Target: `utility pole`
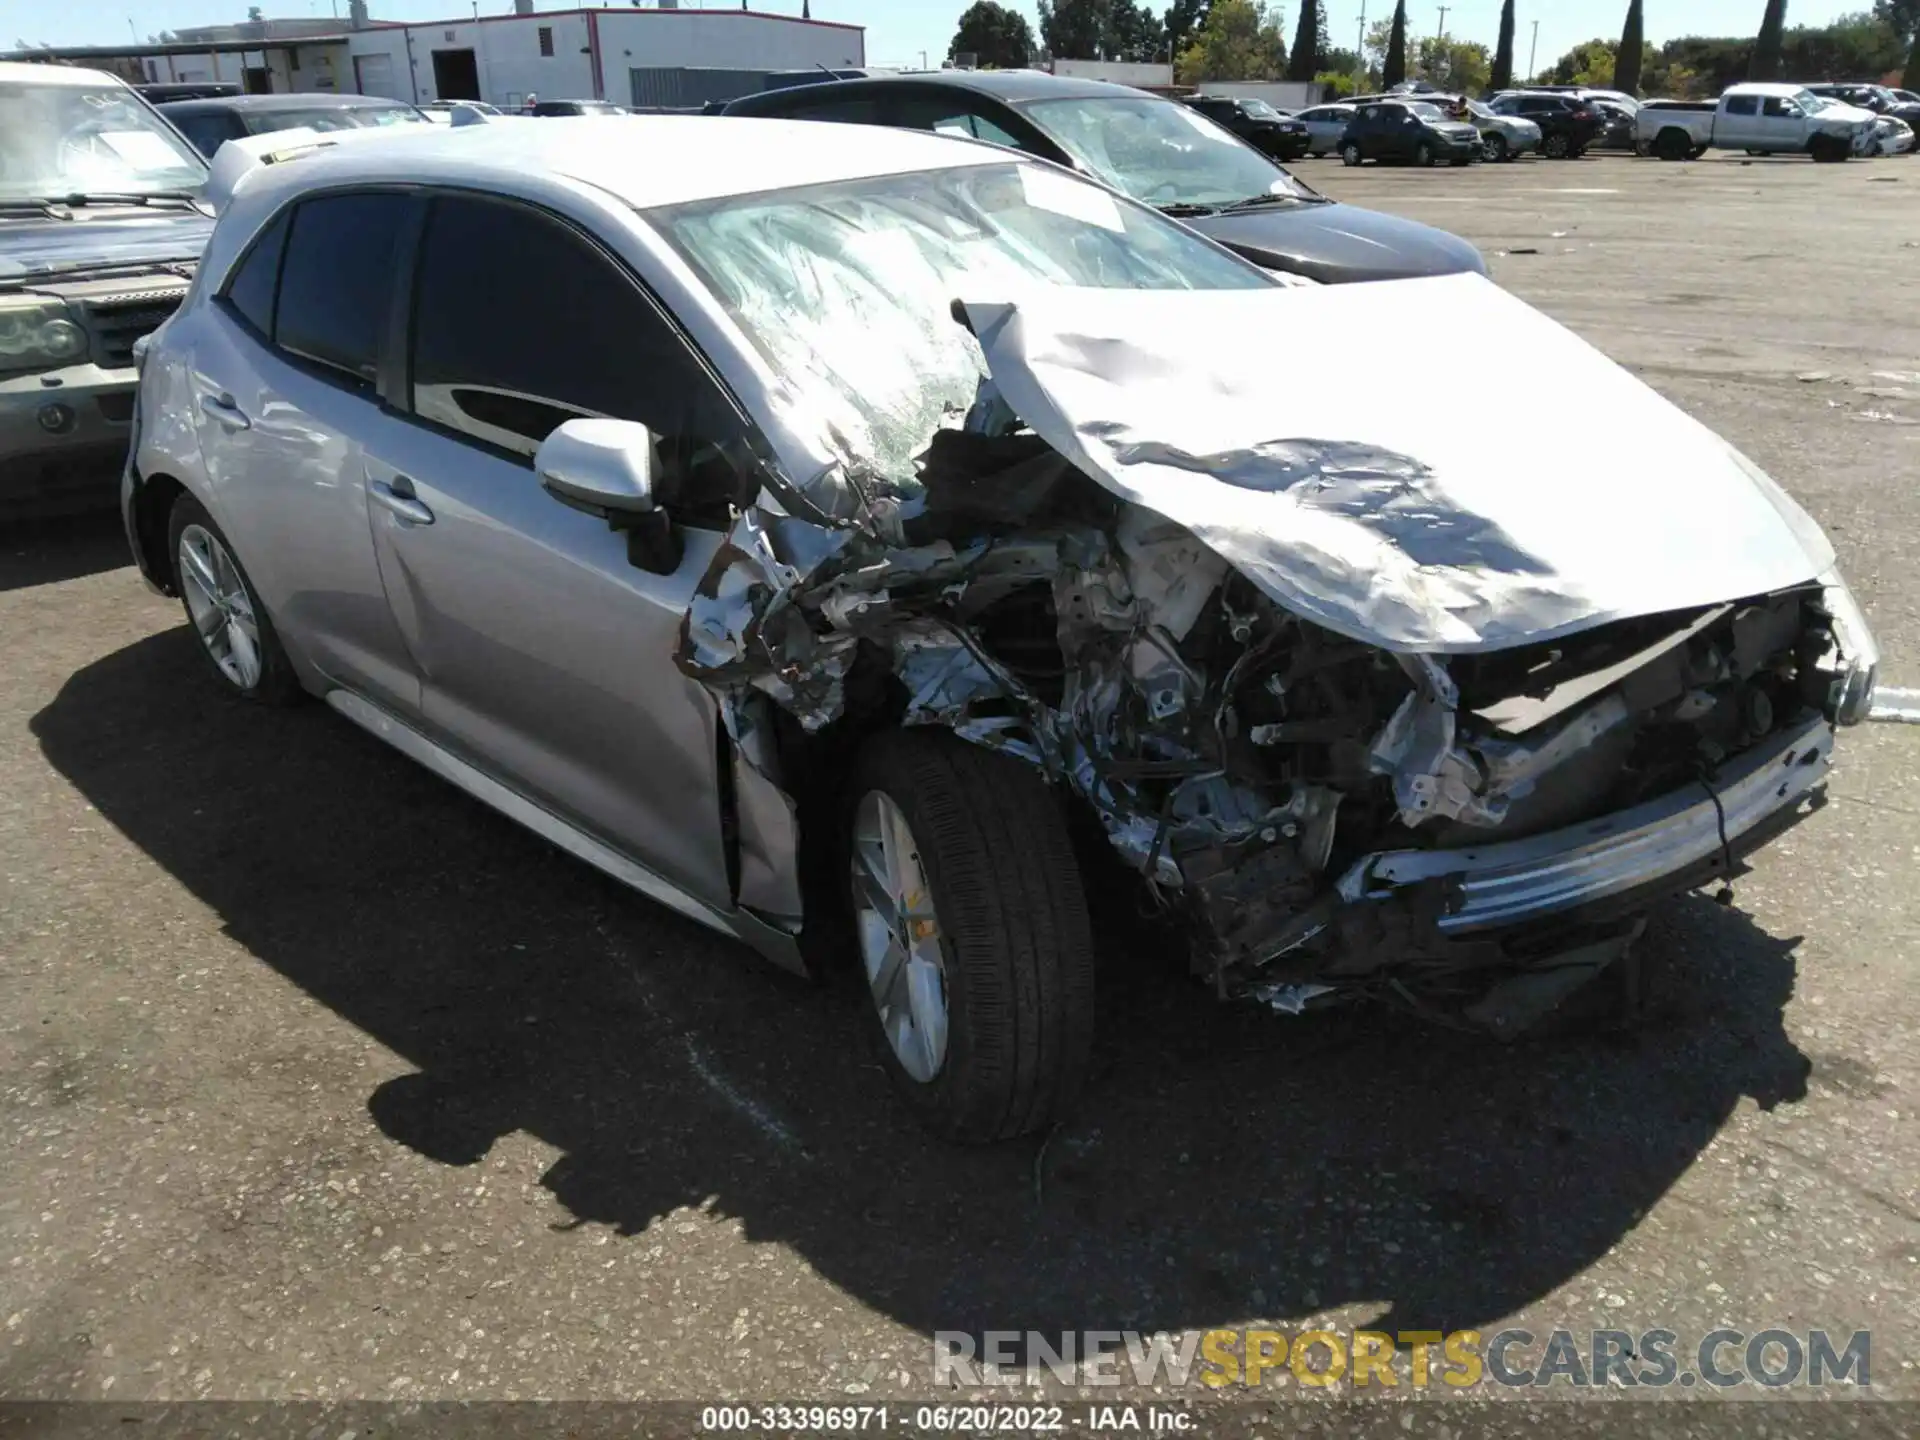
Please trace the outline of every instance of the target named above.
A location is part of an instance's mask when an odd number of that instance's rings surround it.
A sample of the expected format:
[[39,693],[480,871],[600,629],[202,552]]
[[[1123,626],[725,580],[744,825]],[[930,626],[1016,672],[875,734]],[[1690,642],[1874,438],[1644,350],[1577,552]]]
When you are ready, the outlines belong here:
[[1532,42],[1527,80],[1531,81],[1537,73],[1537,54],[1538,32],[1540,22],[1536,19],[1532,24]]
[[1452,6],[1438,6],[1439,18],[1439,25],[1437,33],[1437,38],[1444,43],[1446,35],[1446,17]]

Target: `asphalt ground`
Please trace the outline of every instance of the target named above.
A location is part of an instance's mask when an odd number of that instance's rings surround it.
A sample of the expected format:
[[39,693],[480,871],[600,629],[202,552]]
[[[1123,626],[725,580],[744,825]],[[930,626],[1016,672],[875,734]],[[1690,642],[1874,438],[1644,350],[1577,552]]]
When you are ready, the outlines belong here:
[[[1711,1329],[1872,1332],[1871,1394],[1914,1397],[1920,1250],[1920,1084],[1913,975],[1920,873],[1920,730],[1879,725],[1845,735],[1832,803],[1761,856],[1729,908],[1690,896],[1661,907],[1644,942],[1653,998],[1644,1024],[1500,1044],[1374,1013],[1288,1019],[1220,1007],[1132,944],[1109,956],[1092,1101],[1047,1142],[959,1152],[923,1137],[889,1095],[848,994],[810,989],[559,854],[315,706],[266,713],[228,701],[202,673],[178,608],[141,588],[111,522],[0,533],[0,1400],[927,1399],[935,1331],[1279,1329],[1676,1331],[1682,1353]],[[1754,457],[1827,526],[1900,684],[1920,681],[1920,314],[1920,164],[1594,160],[1431,171],[1297,167],[1332,195],[1451,227],[1485,247],[1498,280],[1566,323]],[[1348,368],[1361,387],[1412,369],[1498,425],[1514,422],[1502,382],[1527,360],[1411,329],[1405,334],[1278,338]],[[1189,1389],[1160,1398],[1214,1417],[1247,1415],[1243,1394]],[[1780,1406],[1738,1412],[1780,1431]]]

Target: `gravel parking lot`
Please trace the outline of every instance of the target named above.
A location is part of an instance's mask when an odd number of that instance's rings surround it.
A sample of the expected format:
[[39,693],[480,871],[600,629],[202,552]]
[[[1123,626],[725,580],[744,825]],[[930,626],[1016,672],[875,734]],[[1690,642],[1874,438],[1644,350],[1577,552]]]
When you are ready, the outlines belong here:
[[[1761,856],[1730,909],[1692,896],[1661,909],[1645,941],[1656,992],[1643,1028],[1497,1044],[1372,1014],[1289,1020],[1225,1009],[1160,970],[1118,917],[1093,1103],[1047,1142],[967,1154],[920,1135],[864,1054],[853,996],[811,990],[563,857],[327,713],[242,708],[205,679],[177,607],[142,590],[111,523],[0,533],[0,1398],[926,1398],[934,1330],[1195,1329],[1260,1321],[1387,1329],[1873,1330],[1873,1391],[1920,1397],[1911,1342],[1920,1318],[1920,995],[1920,731],[1880,725],[1846,735],[1832,804]],[[1920,347],[1920,162],[1594,160],[1431,171],[1297,167],[1331,195],[1450,227],[1484,246],[1498,280],[1566,323],[1753,456],[1826,525],[1888,657],[1883,680],[1920,681]],[[1318,353],[1385,397],[1381,376],[1445,388],[1489,427],[1531,424],[1502,394],[1528,356],[1482,352],[1474,335],[1274,335],[1275,353]]]

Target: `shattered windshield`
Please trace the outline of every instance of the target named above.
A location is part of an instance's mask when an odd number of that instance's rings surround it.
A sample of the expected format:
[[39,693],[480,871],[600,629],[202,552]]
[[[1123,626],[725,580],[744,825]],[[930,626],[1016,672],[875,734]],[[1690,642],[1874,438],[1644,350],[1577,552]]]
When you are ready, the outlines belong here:
[[1031,121],[1091,172],[1136,199],[1158,206],[1224,206],[1255,196],[1273,195],[1314,201],[1321,197],[1268,158],[1186,106],[1149,96],[1116,95],[1037,101],[1019,107]]
[[1273,283],[1260,271],[1177,225],[1058,170],[1027,163],[994,163],[733,197],[655,210],[648,216],[693,267],[783,380],[821,412],[838,450],[899,485],[913,482],[915,460],[942,424],[972,407],[986,369],[978,344],[951,315],[955,299],[1010,299],[1036,287],[1172,290],[1261,289]]
[[90,86],[67,83],[0,84],[0,199],[58,199],[92,193],[149,194],[198,190],[205,182],[206,166],[132,91],[122,86]]

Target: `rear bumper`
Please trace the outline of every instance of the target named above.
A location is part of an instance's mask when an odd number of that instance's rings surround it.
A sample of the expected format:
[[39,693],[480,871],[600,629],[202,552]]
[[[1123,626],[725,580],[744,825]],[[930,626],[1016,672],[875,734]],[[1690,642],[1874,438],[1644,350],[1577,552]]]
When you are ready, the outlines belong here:
[[1739,858],[1799,820],[1830,770],[1834,731],[1826,719],[1817,717],[1724,765],[1710,792],[1705,782],[1612,815],[1544,835],[1467,850],[1383,852],[1361,858],[1343,875],[1337,890],[1349,902],[1386,901],[1411,886],[1441,882],[1452,894],[1436,924],[1444,935],[1462,935],[1641,901],[1690,887],[1723,872],[1726,854]]
[[136,380],[135,371],[80,364],[47,372],[0,379],[0,521],[112,507],[128,443]]

